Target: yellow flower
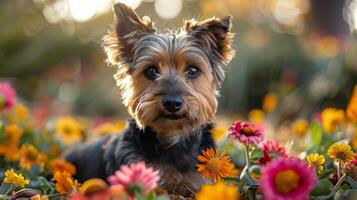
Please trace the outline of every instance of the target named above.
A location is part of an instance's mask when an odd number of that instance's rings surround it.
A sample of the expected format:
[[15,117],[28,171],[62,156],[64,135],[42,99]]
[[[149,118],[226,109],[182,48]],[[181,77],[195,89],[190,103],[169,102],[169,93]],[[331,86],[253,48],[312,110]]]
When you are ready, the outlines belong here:
[[17,160],[19,156],[18,151],[18,147],[19,141],[23,133],[23,129],[13,123],[12,123],[5,127],[5,135],[6,137],[3,144],[0,145],[0,155],[4,155],[6,161],[15,161]]
[[108,184],[104,181],[101,179],[95,178],[93,178],[88,180],[83,183],[79,190],[81,194],[88,195],[102,191],[104,191],[108,188]]
[[37,194],[37,195],[32,196],[31,199],[32,200],[49,200],[48,196],[46,195],[42,195],[42,196]]
[[300,136],[300,137],[305,136],[309,129],[309,124],[307,120],[303,119],[299,119],[295,120],[292,124],[292,131],[295,135]]
[[73,179],[73,178],[70,173],[69,173],[65,171],[63,172],[56,172],[54,175],[53,179],[56,183],[56,190],[60,193],[62,194],[69,193],[75,190],[79,190],[78,189],[80,185],[77,180]]
[[223,183],[224,182],[219,182],[212,185],[207,184],[203,185],[201,189],[197,192],[195,199],[198,200],[216,200],[220,199],[227,200],[239,200],[239,195],[237,187]]
[[83,136],[83,129],[80,123],[73,118],[71,117],[61,117],[56,120],[56,134],[61,141],[66,144],[71,144],[76,143],[82,140]]
[[309,166],[311,166],[315,167],[315,168],[319,174],[320,173],[323,171],[323,166],[325,162],[325,159],[323,155],[316,153],[311,154],[307,155],[306,161],[307,160]]
[[196,158],[202,163],[195,165],[198,167],[197,171],[200,172],[202,177],[211,179],[215,182],[219,181],[223,178],[225,177],[234,176],[236,171],[234,166],[229,157],[225,155],[225,152],[218,149],[215,150],[211,148],[210,148],[205,151],[202,151],[202,155],[200,155]]
[[344,144],[339,143],[335,143],[328,148],[328,152],[327,153],[330,157],[332,159],[336,161],[340,161],[343,163],[348,163],[354,160],[354,154],[352,150],[351,151],[351,146]]
[[211,134],[213,138],[217,141],[221,139],[221,138],[227,134],[227,129],[225,127],[221,126],[217,126],[215,127],[211,130]]
[[274,111],[278,103],[278,98],[276,94],[272,93],[268,93],[264,98],[262,104],[263,110],[268,113],[270,113]]
[[102,124],[95,129],[95,133],[99,135],[103,135],[114,134],[118,133],[126,127],[126,121],[122,120],[121,120],[116,123],[106,123]]
[[259,123],[264,121],[265,115],[263,111],[259,109],[254,109],[250,111],[248,115],[249,121],[253,122],[254,123]]
[[348,104],[346,112],[348,119],[355,123],[357,123],[357,85],[355,85],[354,90],[354,91],[350,100],[349,104]]
[[15,116],[14,116],[17,122],[20,122],[27,119],[28,115],[29,112],[27,107],[20,103],[16,103],[18,104],[15,104],[14,108],[15,114],[14,112]]
[[24,187],[25,185],[29,184],[29,181],[25,179],[21,173],[20,174],[14,173],[16,172],[12,169],[5,171],[5,177],[4,182],[7,183],[15,185],[17,187]]
[[64,160],[60,159],[55,159],[50,161],[50,167],[53,175],[54,174],[57,172],[63,172],[65,171],[71,174],[71,175],[75,175],[76,173],[76,169],[74,165]]
[[323,129],[327,132],[332,132],[336,131],[339,126],[343,123],[345,119],[345,115],[343,110],[339,109],[331,108],[325,108],[321,114],[321,117]]
[[23,144],[20,149],[19,151],[20,157],[20,161],[19,166],[28,170],[34,165],[37,165],[41,167],[42,170],[44,166],[44,164],[45,160],[46,162],[47,157],[44,153],[40,152],[37,148],[30,144]]

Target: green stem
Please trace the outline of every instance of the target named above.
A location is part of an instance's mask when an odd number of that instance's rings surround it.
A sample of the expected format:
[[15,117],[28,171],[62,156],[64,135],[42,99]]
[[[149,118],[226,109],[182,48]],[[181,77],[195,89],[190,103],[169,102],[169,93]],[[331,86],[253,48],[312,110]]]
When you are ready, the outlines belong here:
[[334,187],[332,191],[336,192],[337,190],[343,182],[346,176],[346,174],[344,174],[338,181]]
[[338,175],[338,180],[342,179],[341,178],[341,174],[342,168],[341,170],[342,166],[341,160],[339,160],[338,163],[338,169],[337,174],[338,172],[337,177]]
[[250,160],[249,153],[249,146],[247,145],[245,145],[245,156],[246,166],[248,170],[250,166],[249,158]]
[[5,195],[9,195],[7,194],[12,190],[13,184],[11,184],[9,188],[5,193]]

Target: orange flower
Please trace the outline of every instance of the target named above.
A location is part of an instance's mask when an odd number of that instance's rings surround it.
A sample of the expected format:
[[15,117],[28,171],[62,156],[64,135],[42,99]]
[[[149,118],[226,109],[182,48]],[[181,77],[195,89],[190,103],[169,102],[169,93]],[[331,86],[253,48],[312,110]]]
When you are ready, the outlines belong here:
[[208,149],[202,152],[202,155],[200,155],[196,158],[202,163],[195,165],[198,167],[197,171],[200,172],[202,177],[211,179],[215,182],[219,181],[223,178],[236,175],[236,171],[234,166],[229,157],[225,155],[225,152],[218,149],[215,150],[211,148]]
[[56,189],[60,194],[64,194],[73,192],[74,190],[77,191],[78,191],[80,185],[77,180],[73,179],[73,178],[70,173],[69,173],[65,171],[63,172],[56,172],[54,175],[53,179],[56,183]]
[[349,104],[348,104],[346,112],[348,119],[355,123],[357,123],[357,85],[355,85],[354,90],[354,91],[350,100]]
[[40,152],[37,148],[30,144],[25,144],[23,145],[22,145],[19,151],[20,157],[20,161],[19,166],[21,167],[29,170],[33,165],[37,165],[41,167],[42,170],[44,166],[44,162],[46,161],[47,157],[44,153]]
[[6,137],[8,145],[9,144],[17,145],[19,141],[19,140],[23,133],[23,129],[19,127],[15,124],[9,124],[5,129]]
[[50,166],[53,174],[55,174],[57,172],[63,172],[65,171],[71,174],[71,175],[75,175],[76,173],[76,169],[74,165],[64,160],[60,159],[55,159],[50,161]]

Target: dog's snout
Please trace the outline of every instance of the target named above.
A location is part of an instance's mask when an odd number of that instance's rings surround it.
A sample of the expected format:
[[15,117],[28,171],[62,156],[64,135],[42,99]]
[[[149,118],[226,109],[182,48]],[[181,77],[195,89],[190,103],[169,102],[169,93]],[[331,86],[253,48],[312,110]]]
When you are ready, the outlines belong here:
[[182,98],[179,96],[165,95],[162,101],[162,103],[163,105],[167,111],[172,112],[172,113],[177,112],[182,108],[184,103],[183,102]]

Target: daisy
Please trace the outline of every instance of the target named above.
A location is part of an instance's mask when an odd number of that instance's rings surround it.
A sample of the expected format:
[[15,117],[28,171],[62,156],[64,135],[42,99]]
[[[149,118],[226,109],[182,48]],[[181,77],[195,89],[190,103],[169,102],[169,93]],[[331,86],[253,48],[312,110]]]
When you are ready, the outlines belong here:
[[280,157],[272,161],[262,168],[262,176],[260,186],[263,193],[264,199],[269,200],[307,200],[309,197],[309,193],[315,185],[316,180],[313,169],[309,167],[304,161],[296,159],[291,159],[284,157]]
[[354,154],[349,145],[340,143],[335,143],[328,148],[328,152],[327,153],[331,159],[332,159],[339,162],[340,161],[343,163],[348,163],[354,160]]
[[200,173],[203,178],[207,178],[211,179],[215,182],[220,181],[222,178],[231,176],[235,173],[235,169],[233,164],[230,159],[229,156],[225,155],[225,152],[218,149],[215,150],[211,148],[201,152],[203,153],[197,157],[197,158],[200,163],[200,164],[195,165],[199,168],[196,170]]
[[228,137],[245,145],[254,144],[260,143],[264,139],[263,132],[259,129],[256,128],[253,124],[248,122],[243,122],[237,121],[233,123],[233,124],[230,128]]
[[226,184],[222,182],[219,182],[212,185],[207,184],[203,185],[201,189],[197,192],[195,200],[215,200],[219,199],[230,200],[239,200],[239,195],[238,190],[235,186],[229,185]]
[[323,166],[325,162],[325,159],[323,155],[316,153],[311,154],[307,155],[306,159],[308,164],[310,167],[314,167],[316,172],[316,174],[321,173],[323,170]]

